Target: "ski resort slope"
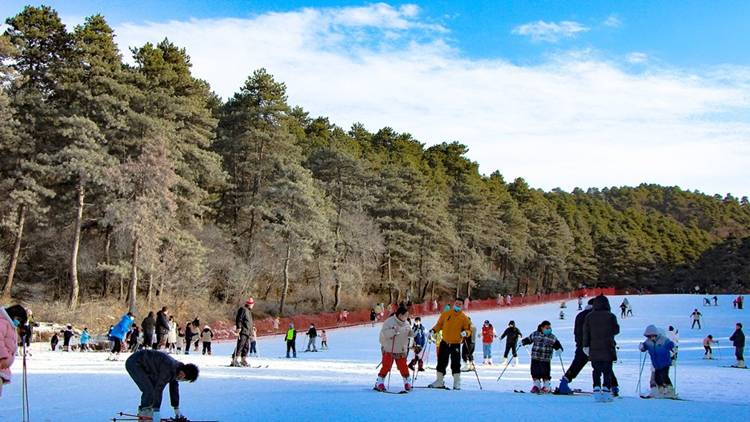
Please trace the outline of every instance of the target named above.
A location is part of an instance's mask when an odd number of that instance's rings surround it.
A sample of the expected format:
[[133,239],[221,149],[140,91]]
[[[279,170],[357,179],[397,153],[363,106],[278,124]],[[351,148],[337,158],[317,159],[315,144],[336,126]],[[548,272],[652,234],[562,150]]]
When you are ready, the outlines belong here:
[[[493,346],[494,367],[482,366],[481,344],[475,354],[482,391],[473,373],[462,373],[463,389],[459,391],[417,389],[406,395],[383,394],[372,390],[380,357],[378,338],[380,325],[328,331],[330,350],[305,354],[306,338],[302,332],[297,339],[298,359],[284,359],[285,344],[280,336],[262,338],[257,344],[261,357],[250,360],[261,368],[227,368],[233,347],[230,343],[214,344],[214,356],[180,355],[178,359],[198,364],[201,369],[200,379],[194,384],[181,384],[181,411],[192,419],[231,421],[387,421],[410,420],[447,421],[533,420],[578,421],[648,421],[661,420],[690,421],[719,420],[723,422],[747,420],[750,410],[746,394],[750,386],[750,370],[722,367],[733,363],[733,349],[728,339],[736,322],[750,323],[749,311],[732,309],[731,296],[720,296],[718,307],[702,307],[702,295],[655,295],[650,296],[627,296],[634,310],[634,317],[620,320],[621,333],[617,338],[620,361],[614,365],[623,397],[611,403],[597,403],[589,396],[543,396],[513,393],[514,389],[530,390],[529,357],[524,349],[519,350],[520,366],[508,368],[501,381],[497,383],[504,344],[496,341]],[[28,362],[31,421],[108,421],[121,411],[135,412],[141,394],[125,372],[123,355],[120,362],[108,362],[104,353],[50,352],[45,344],[34,344]],[[641,354],[637,348],[647,324],[665,328],[671,324],[679,329],[680,344],[677,375],[670,374],[683,401],[639,399],[636,391]],[[576,301],[567,301],[566,320],[559,320],[560,303],[494,311],[468,312],[478,327],[486,319],[491,321],[499,335],[512,318],[525,336],[544,319],[550,320],[565,349],[563,358],[566,368],[574,356],[573,322],[576,312]],[[0,422],[21,421],[21,358],[14,365],[14,382],[4,388],[0,404]],[[715,360],[703,360],[702,339],[709,334],[720,341],[714,352]],[[591,391],[591,369],[588,365],[570,387]],[[690,330],[691,313],[695,307],[704,314],[702,330]],[[435,379],[435,371],[429,369],[418,375],[415,386],[424,386]],[[556,357],[552,364],[553,387],[562,375],[561,362]],[[403,382],[394,367],[389,390],[400,391]],[[165,391],[162,417],[172,416],[168,395]],[[619,319],[620,296],[609,299]],[[650,360],[643,371],[644,383],[648,384]],[[423,322],[428,330],[435,321],[435,317],[427,317]],[[426,366],[435,367],[433,346]]]

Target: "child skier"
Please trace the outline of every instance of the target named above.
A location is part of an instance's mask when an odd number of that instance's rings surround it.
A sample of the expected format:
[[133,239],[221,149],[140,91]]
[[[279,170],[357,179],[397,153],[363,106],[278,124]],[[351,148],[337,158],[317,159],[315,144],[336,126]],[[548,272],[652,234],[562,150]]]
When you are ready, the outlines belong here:
[[90,339],[90,335],[86,327],[85,327],[82,332],[80,336],[80,352],[89,351],[88,342],[89,344]]
[[551,361],[553,350],[557,351],[557,354],[561,354],[564,349],[554,334],[552,334],[551,323],[546,320],[539,324],[537,330],[532,333],[521,341],[522,346],[532,344],[530,370],[534,385],[531,390],[532,393],[551,393],[551,388],[550,382],[551,378]]
[[511,350],[512,352],[513,366],[516,366],[518,363],[517,348],[517,341],[522,335],[519,329],[515,326],[515,322],[512,320],[510,320],[508,326],[501,336],[500,339],[506,338],[506,345],[503,357],[504,357],[502,364],[506,364],[508,359],[508,355]]
[[395,360],[398,369],[403,378],[404,386],[402,391],[407,392],[412,389],[406,358],[408,351],[409,341],[414,335],[412,330],[407,322],[408,312],[406,307],[400,306],[394,315],[388,318],[384,323],[381,329],[379,338],[381,347],[382,357],[382,366],[378,374],[375,386],[375,390],[382,391],[386,390],[384,379],[391,369]]
[[742,332],[743,324],[738,322],[736,325],[736,329],[732,336],[729,339],[735,347],[735,352],[736,362],[735,366],[739,368],[745,368],[746,366],[744,360],[743,353],[744,355],[745,337],[743,330]]
[[474,362],[474,355],[476,340],[476,336],[477,330],[470,317],[469,316],[470,332],[471,334],[465,337],[464,338],[462,348],[462,359],[465,365],[460,369],[463,371],[472,371],[476,369]]
[[415,370],[415,365],[417,365],[417,371],[424,371],[423,355],[420,355],[426,343],[426,337],[424,328],[421,322],[421,317],[416,317],[412,328],[414,343],[414,357],[408,366],[411,370]]
[[711,345],[716,343],[717,345],[718,341],[713,340],[713,336],[709,334],[703,341],[704,351],[704,355],[703,359],[713,359],[712,356],[712,349]]
[[257,330],[255,326],[253,326],[249,340],[250,342],[250,347],[249,356],[253,357],[257,357]]
[[493,327],[489,320],[485,320],[482,329],[483,358],[484,358],[483,364],[488,365],[492,365],[492,344],[496,335]]
[[211,347],[212,339],[214,335],[213,331],[211,329],[208,325],[205,325],[203,330],[201,334],[202,346],[202,354],[205,355],[207,354],[210,355],[212,354]]
[[645,330],[644,335],[647,339],[641,343],[639,349],[643,352],[649,353],[654,370],[654,380],[657,386],[658,390],[656,397],[672,398],[676,397],[669,375],[669,370],[672,362],[671,355],[674,348],[674,343],[665,336],[653,325],[649,325]]
[[52,351],[56,351],[57,344],[59,343],[59,338],[57,334],[57,332],[55,332],[51,338],[50,342],[50,346]]
[[327,337],[326,331],[325,330],[321,330],[321,350],[328,350]]

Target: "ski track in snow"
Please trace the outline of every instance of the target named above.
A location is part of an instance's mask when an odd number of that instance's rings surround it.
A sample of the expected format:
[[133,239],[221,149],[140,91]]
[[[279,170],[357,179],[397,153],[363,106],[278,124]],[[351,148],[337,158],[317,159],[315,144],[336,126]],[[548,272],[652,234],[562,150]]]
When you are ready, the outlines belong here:
[[[609,297],[622,329],[618,337],[620,363],[615,363],[615,372],[620,382],[622,398],[610,403],[596,403],[588,396],[569,397],[513,394],[513,389],[530,390],[529,356],[523,348],[519,349],[520,366],[508,368],[501,381],[497,382],[505,343],[496,341],[493,346],[494,367],[477,366],[484,391],[480,391],[474,373],[462,373],[462,391],[418,389],[407,395],[378,394],[372,390],[380,357],[378,338],[380,325],[327,330],[330,350],[316,353],[303,353],[308,338],[298,333],[298,359],[284,359],[285,345],[281,336],[260,338],[257,346],[262,357],[249,359],[253,365],[270,365],[260,369],[227,367],[234,343],[214,343],[214,356],[180,355],[177,359],[198,364],[202,372],[196,384],[181,384],[181,411],[193,419],[216,419],[222,422],[254,420],[272,421],[391,420],[425,418],[431,421],[486,421],[509,417],[577,421],[652,421],[667,417],[675,421],[747,420],[750,409],[746,395],[750,384],[750,371],[720,367],[733,363],[733,348],[728,340],[737,321],[748,327],[748,310],[731,309],[731,295],[720,296],[719,307],[702,307],[702,295],[655,295],[651,296],[628,296],[636,316],[619,320],[620,296]],[[49,352],[46,344],[34,344],[28,361],[31,421],[108,421],[121,411],[132,412],[138,407],[140,392],[124,370],[125,354],[118,363],[105,361],[107,353]],[[680,330],[680,347],[676,383],[679,396],[690,401],[646,400],[638,398],[636,390],[641,354],[637,349],[645,326],[652,323],[664,329],[671,324]],[[577,308],[575,300],[568,300],[565,320],[559,320],[559,303],[490,311],[468,312],[477,326],[489,318],[499,335],[512,318],[525,336],[544,319],[548,319],[565,349],[563,359],[567,368],[574,353],[573,324]],[[21,360],[19,356],[13,367],[13,383],[4,387],[0,405],[0,421],[14,422],[21,420]],[[713,351],[720,360],[703,360],[702,339],[709,333],[721,342]],[[587,365],[570,387],[591,391],[591,368]],[[690,330],[691,312],[696,307],[703,313],[703,330]],[[418,375],[415,385],[424,386],[434,380],[435,370],[428,370]],[[394,365],[390,381],[390,391],[400,391],[403,382]],[[562,375],[560,360],[555,357],[552,362],[553,388]],[[162,412],[164,417],[172,416],[168,395],[165,390]],[[478,343],[474,361],[482,363],[482,347]],[[436,320],[435,316],[424,318],[423,323],[428,330]],[[426,365],[434,367],[435,357],[433,345]],[[644,385],[648,384],[650,360],[643,372]],[[448,375],[445,382],[450,386],[453,379]]]

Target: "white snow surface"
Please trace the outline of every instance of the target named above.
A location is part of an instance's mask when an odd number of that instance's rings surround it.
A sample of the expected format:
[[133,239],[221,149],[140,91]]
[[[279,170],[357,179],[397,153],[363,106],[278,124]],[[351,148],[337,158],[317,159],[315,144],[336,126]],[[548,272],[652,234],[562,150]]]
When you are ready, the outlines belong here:
[[[610,403],[596,403],[591,396],[543,396],[513,393],[514,389],[530,390],[529,357],[524,349],[519,350],[521,365],[509,368],[499,383],[504,342],[493,343],[494,367],[482,366],[481,343],[474,354],[482,387],[481,392],[474,373],[462,373],[463,389],[459,391],[417,389],[406,395],[381,394],[372,390],[380,357],[378,338],[380,325],[327,330],[330,350],[316,353],[303,353],[307,337],[297,335],[298,359],[285,359],[285,345],[281,336],[260,338],[258,345],[261,358],[250,358],[253,365],[269,365],[261,369],[228,367],[234,343],[214,343],[214,356],[178,355],[177,359],[198,364],[202,373],[195,384],[180,384],[182,412],[194,420],[243,421],[379,421],[417,420],[440,421],[537,420],[570,421],[657,421],[748,420],[750,405],[746,395],[750,386],[750,370],[721,367],[733,363],[733,348],[728,340],[737,322],[749,323],[748,310],[732,310],[731,296],[720,296],[718,307],[702,307],[702,296],[690,295],[628,296],[635,316],[620,321],[621,333],[616,339],[620,348],[615,370],[620,383],[622,397]],[[28,362],[31,421],[109,421],[120,411],[135,413],[141,394],[124,369],[125,354],[119,362],[108,362],[106,353],[50,352],[47,344],[34,344]],[[673,372],[669,372],[683,401],[639,399],[636,391],[642,354],[636,348],[648,323],[666,329],[669,324],[679,328],[680,345],[676,380]],[[563,359],[567,368],[574,353],[573,324],[577,309],[575,300],[567,301],[566,320],[559,320],[560,303],[554,303],[518,308],[468,313],[479,327],[486,318],[492,322],[499,335],[512,318],[525,336],[544,319],[551,320],[553,329],[565,348]],[[13,383],[5,386],[0,403],[0,421],[21,421],[21,357],[13,365]],[[713,352],[717,360],[703,360],[702,339],[710,333],[720,342]],[[591,368],[588,364],[570,386],[591,391]],[[702,330],[690,330],[691,312],[696,307],[704,314]],[[434,369],[419,373],[415,386],[424,386],[435,379]],[[399,391],[403,383],[394,365],[389,390]],[[552,359],[553,388],[562,375],[560,360]],[[167,390],[162,405],[162,417],[172,416]],[[610,300],[617,317],[622,296],[612,296]],[[426,366],[434,367],[436,361],[433,347]],[[422,321],[428,330],[435,322],[434,315]],[[650,364],[648,360],[642,375],[647,386]],[[452,384],[449,374],[445,383]]]

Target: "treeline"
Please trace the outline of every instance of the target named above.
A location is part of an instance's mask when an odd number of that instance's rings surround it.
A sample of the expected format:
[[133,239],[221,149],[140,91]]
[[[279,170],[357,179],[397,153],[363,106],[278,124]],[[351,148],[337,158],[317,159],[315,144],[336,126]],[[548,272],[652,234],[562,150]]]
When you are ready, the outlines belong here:
[[703,264],[698,281],[690,270],[706,253],[738,264],[743,253],[722,254],[722,242],[750,237],[750,205],[747,198],[717,197],[660,186],[544,192],[530,187],[522,178],[507,183],[498,171],[486,177],[466,156],[467,148],[456,141],[428,147],[408,134],[384,128],[372,134],[359,123],[346,130],[288,104],[285,85],[262,69],[254,71],[231,99],[221,101],[206,82],[193,77],[188,52],[167,40],[130,49],[134,65],[125,64],[104,17],[96,15],[68,32],[53,9],[29,6],[7,21],[8,28],[0,39],[0,184],[2,233],[0,268],[4,274],[3,295],[23,298],[37,293],[46,299],[65,300],[71,309],[91,297],[116,297],[135,309],[138,298],[147,302],[168,297],[229,303],[250,293],[281,313],[287,310],[326,310],[357,306],[373,296],[392,302],[459,294],[482,298],[500,293],[531,294],[598,285],[666,290],[690,288],[694,283],[729,290],[748,287],[747,271],[734,277],[719,277],[723,267]]

